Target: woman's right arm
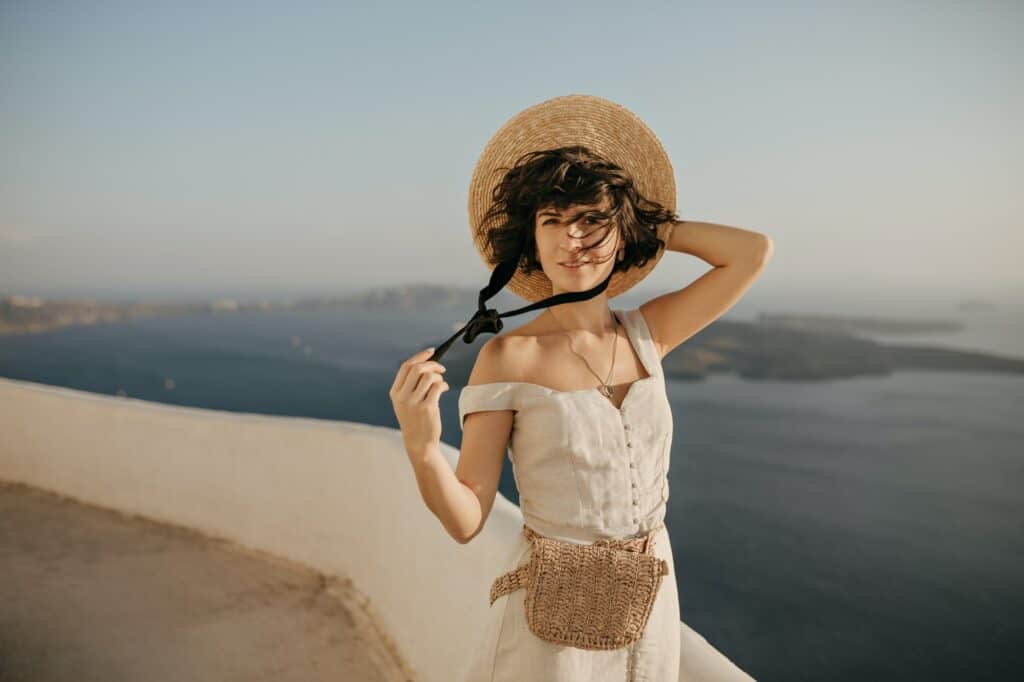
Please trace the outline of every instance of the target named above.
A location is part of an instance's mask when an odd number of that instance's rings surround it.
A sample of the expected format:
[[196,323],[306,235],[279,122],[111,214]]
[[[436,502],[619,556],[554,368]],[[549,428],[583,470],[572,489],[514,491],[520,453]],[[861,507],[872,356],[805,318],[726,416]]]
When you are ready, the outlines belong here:
[[481,515],[480,500],[470,487],[458,479],[452,468],[441,452],[439,443],[432,443],[419,448],[407,449],[415,474],[420,493],[428,509],[436,516],[450,535],[461,544],[468,542],[475,534],[476,530],[480,525]]
[[[467,543],[481,531],[493,505],[512,427],[514,411],[510,410],[487,410],[467,414],[463,428],[462,449],[455,472],[440,451],[441,424],[438,403],[440,393],[448,388],[441,375],[445,367],[428,359],[434,349],[428,348],[408,359],[399,370],[390,394],[403,435],[405,447],[414,471],[421,496],[429,510],[438,518],[448,533],[459,543]],[[489,340],[482,346],[469,379],[470,384],[490,380],[499,366],[500,344],[496,338]]]

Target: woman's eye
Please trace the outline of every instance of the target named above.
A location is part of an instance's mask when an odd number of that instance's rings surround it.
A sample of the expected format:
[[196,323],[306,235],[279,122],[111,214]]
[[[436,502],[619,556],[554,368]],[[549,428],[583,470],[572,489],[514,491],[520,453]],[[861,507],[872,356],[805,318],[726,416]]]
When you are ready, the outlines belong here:
[[[590,224],[595,224],[600,221],[592,217],[586,218],[586,222]],[[553,219],[547,219],[542,224],[546,225],[556,221]]]

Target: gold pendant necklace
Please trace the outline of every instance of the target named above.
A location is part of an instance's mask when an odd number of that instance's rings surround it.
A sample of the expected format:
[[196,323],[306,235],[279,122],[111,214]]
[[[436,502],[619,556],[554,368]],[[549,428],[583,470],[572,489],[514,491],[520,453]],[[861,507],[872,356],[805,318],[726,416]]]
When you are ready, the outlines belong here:
[[[613,387],[607,382],[613,374],[616,354],[618,344],[619,326],[619,322],[616,315],[612,312],[613,321],[615,325],[615,340],[613,344],[612,362],[608,377],[605,381],[591,368],[586,358],[579,353],[573,348],[571,338],[565,330],[563,326],[563,331],[569,342],[570,350],[582,359],[588,370],[597,378],[600,384],[597,390],[610,400],[613,398]],[[552,308],[549,308],[549,312],[557,321]],[[561,322],[557,323],[561,326]]]

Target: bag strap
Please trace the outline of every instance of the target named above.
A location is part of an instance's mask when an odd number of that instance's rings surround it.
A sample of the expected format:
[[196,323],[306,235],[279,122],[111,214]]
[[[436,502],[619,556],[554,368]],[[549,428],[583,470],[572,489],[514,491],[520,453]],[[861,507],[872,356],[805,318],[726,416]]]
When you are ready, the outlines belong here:
[[528,582],[528,578],[533,559],[515,569],[499,577],[494,581],[490,590],[490,604],[492,605],[497,598],[518,589],[527,587]]

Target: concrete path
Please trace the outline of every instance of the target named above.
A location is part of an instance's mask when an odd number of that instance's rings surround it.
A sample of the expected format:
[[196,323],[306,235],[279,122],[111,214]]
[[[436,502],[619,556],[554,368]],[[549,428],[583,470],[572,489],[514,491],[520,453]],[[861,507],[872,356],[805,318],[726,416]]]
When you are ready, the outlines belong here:
[[189,530],[87,505],[28,486],[0,481],[0,678],[3,682],[236,681],[347,681],[388,682],[413,679],[409,670],[399,661],[387,636],[379,633],[345,581],[328,580],[310,569]]

